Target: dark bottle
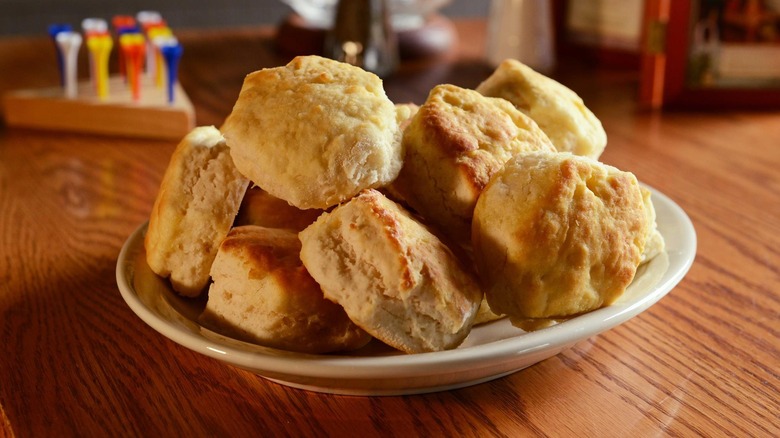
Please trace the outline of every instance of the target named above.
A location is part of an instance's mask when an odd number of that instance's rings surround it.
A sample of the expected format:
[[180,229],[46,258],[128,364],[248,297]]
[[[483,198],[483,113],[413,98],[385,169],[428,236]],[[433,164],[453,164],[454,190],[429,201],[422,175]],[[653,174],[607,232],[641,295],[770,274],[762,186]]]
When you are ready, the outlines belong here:
[[387,76],[396,69],[398,62],[398,50],[396,37],[391,26],[388,8],[385,0],[340,0],[337,6],[333,28],[328,33],[326,38],[324,52],[327,57],[354,65],[376,74],[381,77]]

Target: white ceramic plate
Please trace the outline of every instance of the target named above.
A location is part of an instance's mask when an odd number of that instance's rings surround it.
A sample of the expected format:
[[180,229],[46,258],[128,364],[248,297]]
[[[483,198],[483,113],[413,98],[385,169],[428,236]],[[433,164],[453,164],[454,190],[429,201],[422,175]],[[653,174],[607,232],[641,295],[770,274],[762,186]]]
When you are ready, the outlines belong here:
[[179,298],[170,288],[168,282],[153,274],[145,261],[143,242],[147,224],[142,225],[128,238],[119,255],[116,272],[118,287],[129,307],[146,323],[160,333],[183,346],[202,354],[256,373],[268,379],[290,386],[323,392],[358,395],[390,395],[432,392],[463,387],[495,379],[520,370],[556,354],[580,341],[612,328],[643,312],[669,292],[685,275],[693,262],[696,250],[696,235],[690,220],[681,208],[663,194],[653,190],[653,200],[657,213],[658,227],[666,242],[666,251],[640,267],[634,280],[620,299],[612,305],[535,332],[525,332],[512,326],[506,319],[475,327],[460,347],[449,351],[408,355],[393,351],[377,342],[348,355],[314,355],[289,352],[255,345],[228,338],[208,330],[197,323],[197,316],[204,306],[203,299],[195,300]]

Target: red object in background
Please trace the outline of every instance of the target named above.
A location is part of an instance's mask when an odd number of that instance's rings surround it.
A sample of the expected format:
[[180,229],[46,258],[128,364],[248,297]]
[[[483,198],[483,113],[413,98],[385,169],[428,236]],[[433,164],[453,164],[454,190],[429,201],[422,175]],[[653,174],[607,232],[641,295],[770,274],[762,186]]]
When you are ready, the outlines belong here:
[[697,0],[646,0],[643,29],[642,62],[639,99],[643,105],[650,108],[677,108],[714,110],[732,108],[742,108],[759,109],[780,108],[780,88],[751,88],[731,86],[708,87],[704,86],[693,88],[687,84],[686,77],[691,54],[692,22],[692,13],[697,10]]

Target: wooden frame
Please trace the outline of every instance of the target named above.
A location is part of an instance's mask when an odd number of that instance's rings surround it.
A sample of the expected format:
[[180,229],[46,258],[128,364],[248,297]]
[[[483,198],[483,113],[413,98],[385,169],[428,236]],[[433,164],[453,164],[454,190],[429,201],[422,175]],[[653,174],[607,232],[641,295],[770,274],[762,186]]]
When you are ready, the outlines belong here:
[[[780,108],[780,72],[778,72],[778,82],[764,87],[762,83],[748,84],[693,85],[689,79],[694,23],[698,21],[699,8],[702,0],[646,0],[643,36],[643,55],[640,94],[640,99],[644,105],[654,108],[691,108],[702,109],[753,108],[757,109]],[[777,44],[777,50],[780,50],[780,40]],[[698,15],[694,21],[694,14]]]

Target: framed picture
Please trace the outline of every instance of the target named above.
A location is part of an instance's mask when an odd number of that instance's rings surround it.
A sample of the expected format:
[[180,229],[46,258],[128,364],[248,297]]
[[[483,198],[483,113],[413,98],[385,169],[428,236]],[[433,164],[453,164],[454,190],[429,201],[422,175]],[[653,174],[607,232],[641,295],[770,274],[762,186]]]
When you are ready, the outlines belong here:
[[653,108],[668,107],[717,109],[722,108],[780,108],[780,0],[647,0],[645,4],[645,20],[643,28],[643,53],[640,101]]
[[640,64],[640,47],[643,16],[643,4],[645,0],[552,0],[556,33],[556,49],[561,56],[583,58],[605,68],[638,69]]

